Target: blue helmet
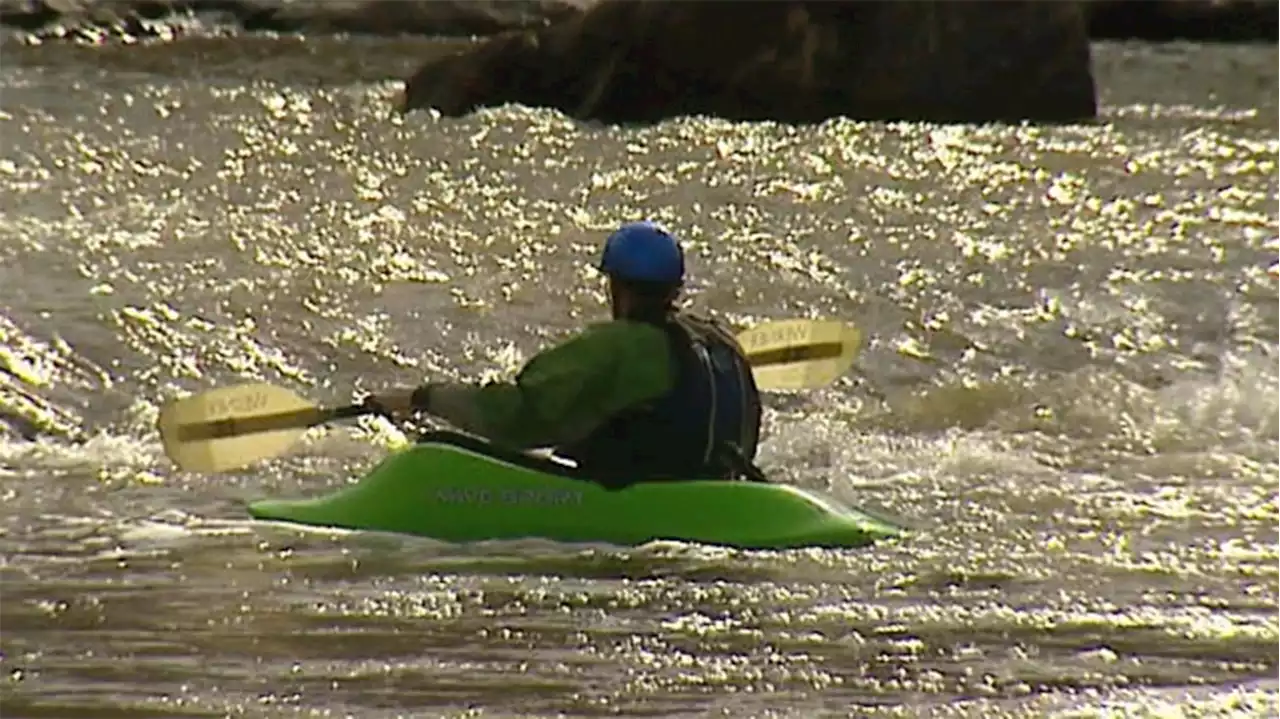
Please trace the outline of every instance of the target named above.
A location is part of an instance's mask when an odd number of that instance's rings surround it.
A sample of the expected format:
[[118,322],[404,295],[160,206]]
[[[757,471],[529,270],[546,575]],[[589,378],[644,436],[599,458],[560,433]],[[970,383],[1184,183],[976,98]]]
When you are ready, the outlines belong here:
[[624,224],[607,238],[599,269],[607,275],[624,280],[665,284],[681,284],[684,276],[684,260],[682,250],[675,236],[654,223],[645,221]]

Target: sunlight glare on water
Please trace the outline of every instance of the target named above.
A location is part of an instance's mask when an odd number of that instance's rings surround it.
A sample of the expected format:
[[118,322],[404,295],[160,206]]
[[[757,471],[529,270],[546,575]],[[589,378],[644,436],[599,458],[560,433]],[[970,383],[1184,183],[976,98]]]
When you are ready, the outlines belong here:
[[[0,444],[4,716],[749,716],[1198,717],[1276,715],[1277,557],[1276,55],[1274,49],[1182,46],[1159,53],[1124,44],[1095,48],[1105,106],[1100,123],[1051,127],[830,121],[809,127],[690,118],[625,130],[575,122],[553,111],[504,106],[457,119],[392,111],[398,82],[292,78],[307,59],[233,60],[201,76],[146,54],[80,60],[43,47],[21,53],[3,75],[0,164],[0,418],[13,430]],[[741,328],[770,318],[835,317],[857,324],[867,338],[856,371],[821,391],[769,396],[760,462],[773,477],[901,521],[911,533],[861,550],[742,551],[664,541],[633,548],[526,540],[458,545],[388,534],[307,529],[247,520],[243,503],[256,497],[314,495],[354,480],[409,435],[379,420],[313,430],[282,458],[212,477],[174,471],[153,431],[159,403],[178,394],[249,380],[271,381],[328,406],[395,383],[508,376],[539,349],[604,314],[601,280],[589,267],[607,230],[639,216],[662,220],[683,238],[690,261],[689,300]],[[337,62],[391,63],[363,45],[309,39]]]

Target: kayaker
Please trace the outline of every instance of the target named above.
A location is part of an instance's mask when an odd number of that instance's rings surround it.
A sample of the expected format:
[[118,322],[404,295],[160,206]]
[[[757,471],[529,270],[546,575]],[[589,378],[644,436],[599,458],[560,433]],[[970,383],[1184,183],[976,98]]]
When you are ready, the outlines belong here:
[[751,369],[736,339],[716,322],[678,309],[677,302],[684,280],[685,266],[682,248],[672,233],[649,221],[624,224],[607,238],[599,266],[608,279],[612,321],[594,324],[561,344],[545,350],[528,361],[513,381],[480,384],[436,383],[378,394],[368,400],[392,416],[403,417],[419,410],[445,420],[458,428],[510,449],[553,448],[556,455],[574,460],[586,475],[603,480],[649,477],[684,478],[764,479],[753,463],[759,439],[761,404]]

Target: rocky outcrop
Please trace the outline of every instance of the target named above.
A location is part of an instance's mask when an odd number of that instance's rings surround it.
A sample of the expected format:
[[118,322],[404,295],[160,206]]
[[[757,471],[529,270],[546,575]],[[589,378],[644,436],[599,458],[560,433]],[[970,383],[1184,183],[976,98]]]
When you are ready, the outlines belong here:
[[[246,30],[313,33],[344,32],[390,35],[472,36],[539,27],[577,14],[598,0],[0,0],[0,24],[32,31],[44,36],[59,36],[78,29],[112,27],[143,33],[177,15],[193,14],[214,20],[216,24]],[[1167,40],[1277,41],[1277,0],[1083,0],[1091,38]]]
[[428,61],[406,84],[404,109],[433,107],[448,115],[464,114],[479,107],[513,103],[556,108],[574,117],[612,122],[648,122],[679,115],[704,114],[740,120],[819,121],[832,117],[973,122],[996,121],[1072,121],[1095,117],[1096,103],[1084,20],[1077,4],[1035,1],[990,3],[935,1],[864,0],[859,2],[755,0],[655,2],[643,0],[605,0],[581,15],[540,30],[506,33],[456,54]]
[[432,35],[452,37],[491,34],[507,30],[539,27],[580,12],[592,0],[149,0],[0,0],[0,23],[44,35],[60,35],[83,28],[124,27],[145,33],[147,26],[188,15],[207,20],[210,24],[251,31],[318,33],[357,33],[377,35]]

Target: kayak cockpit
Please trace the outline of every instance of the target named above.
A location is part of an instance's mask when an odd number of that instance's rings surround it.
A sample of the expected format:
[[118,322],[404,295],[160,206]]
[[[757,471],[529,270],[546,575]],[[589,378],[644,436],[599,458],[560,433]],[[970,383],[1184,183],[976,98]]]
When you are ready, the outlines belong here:
[[619,490],[643,482],[722,481],[740,481],[730,480],[667,477],[663,476],[640,476],[619,474],[606,476],[593,473],[578,467],[572,460],[549,453],[520,451],[502,447],[477,436],[449,430],[433,430],[419,436],[415,446],[432,445],[463,449],[487,456],[495,460],[536,472],[573,480],[591,482],[610,490]]

